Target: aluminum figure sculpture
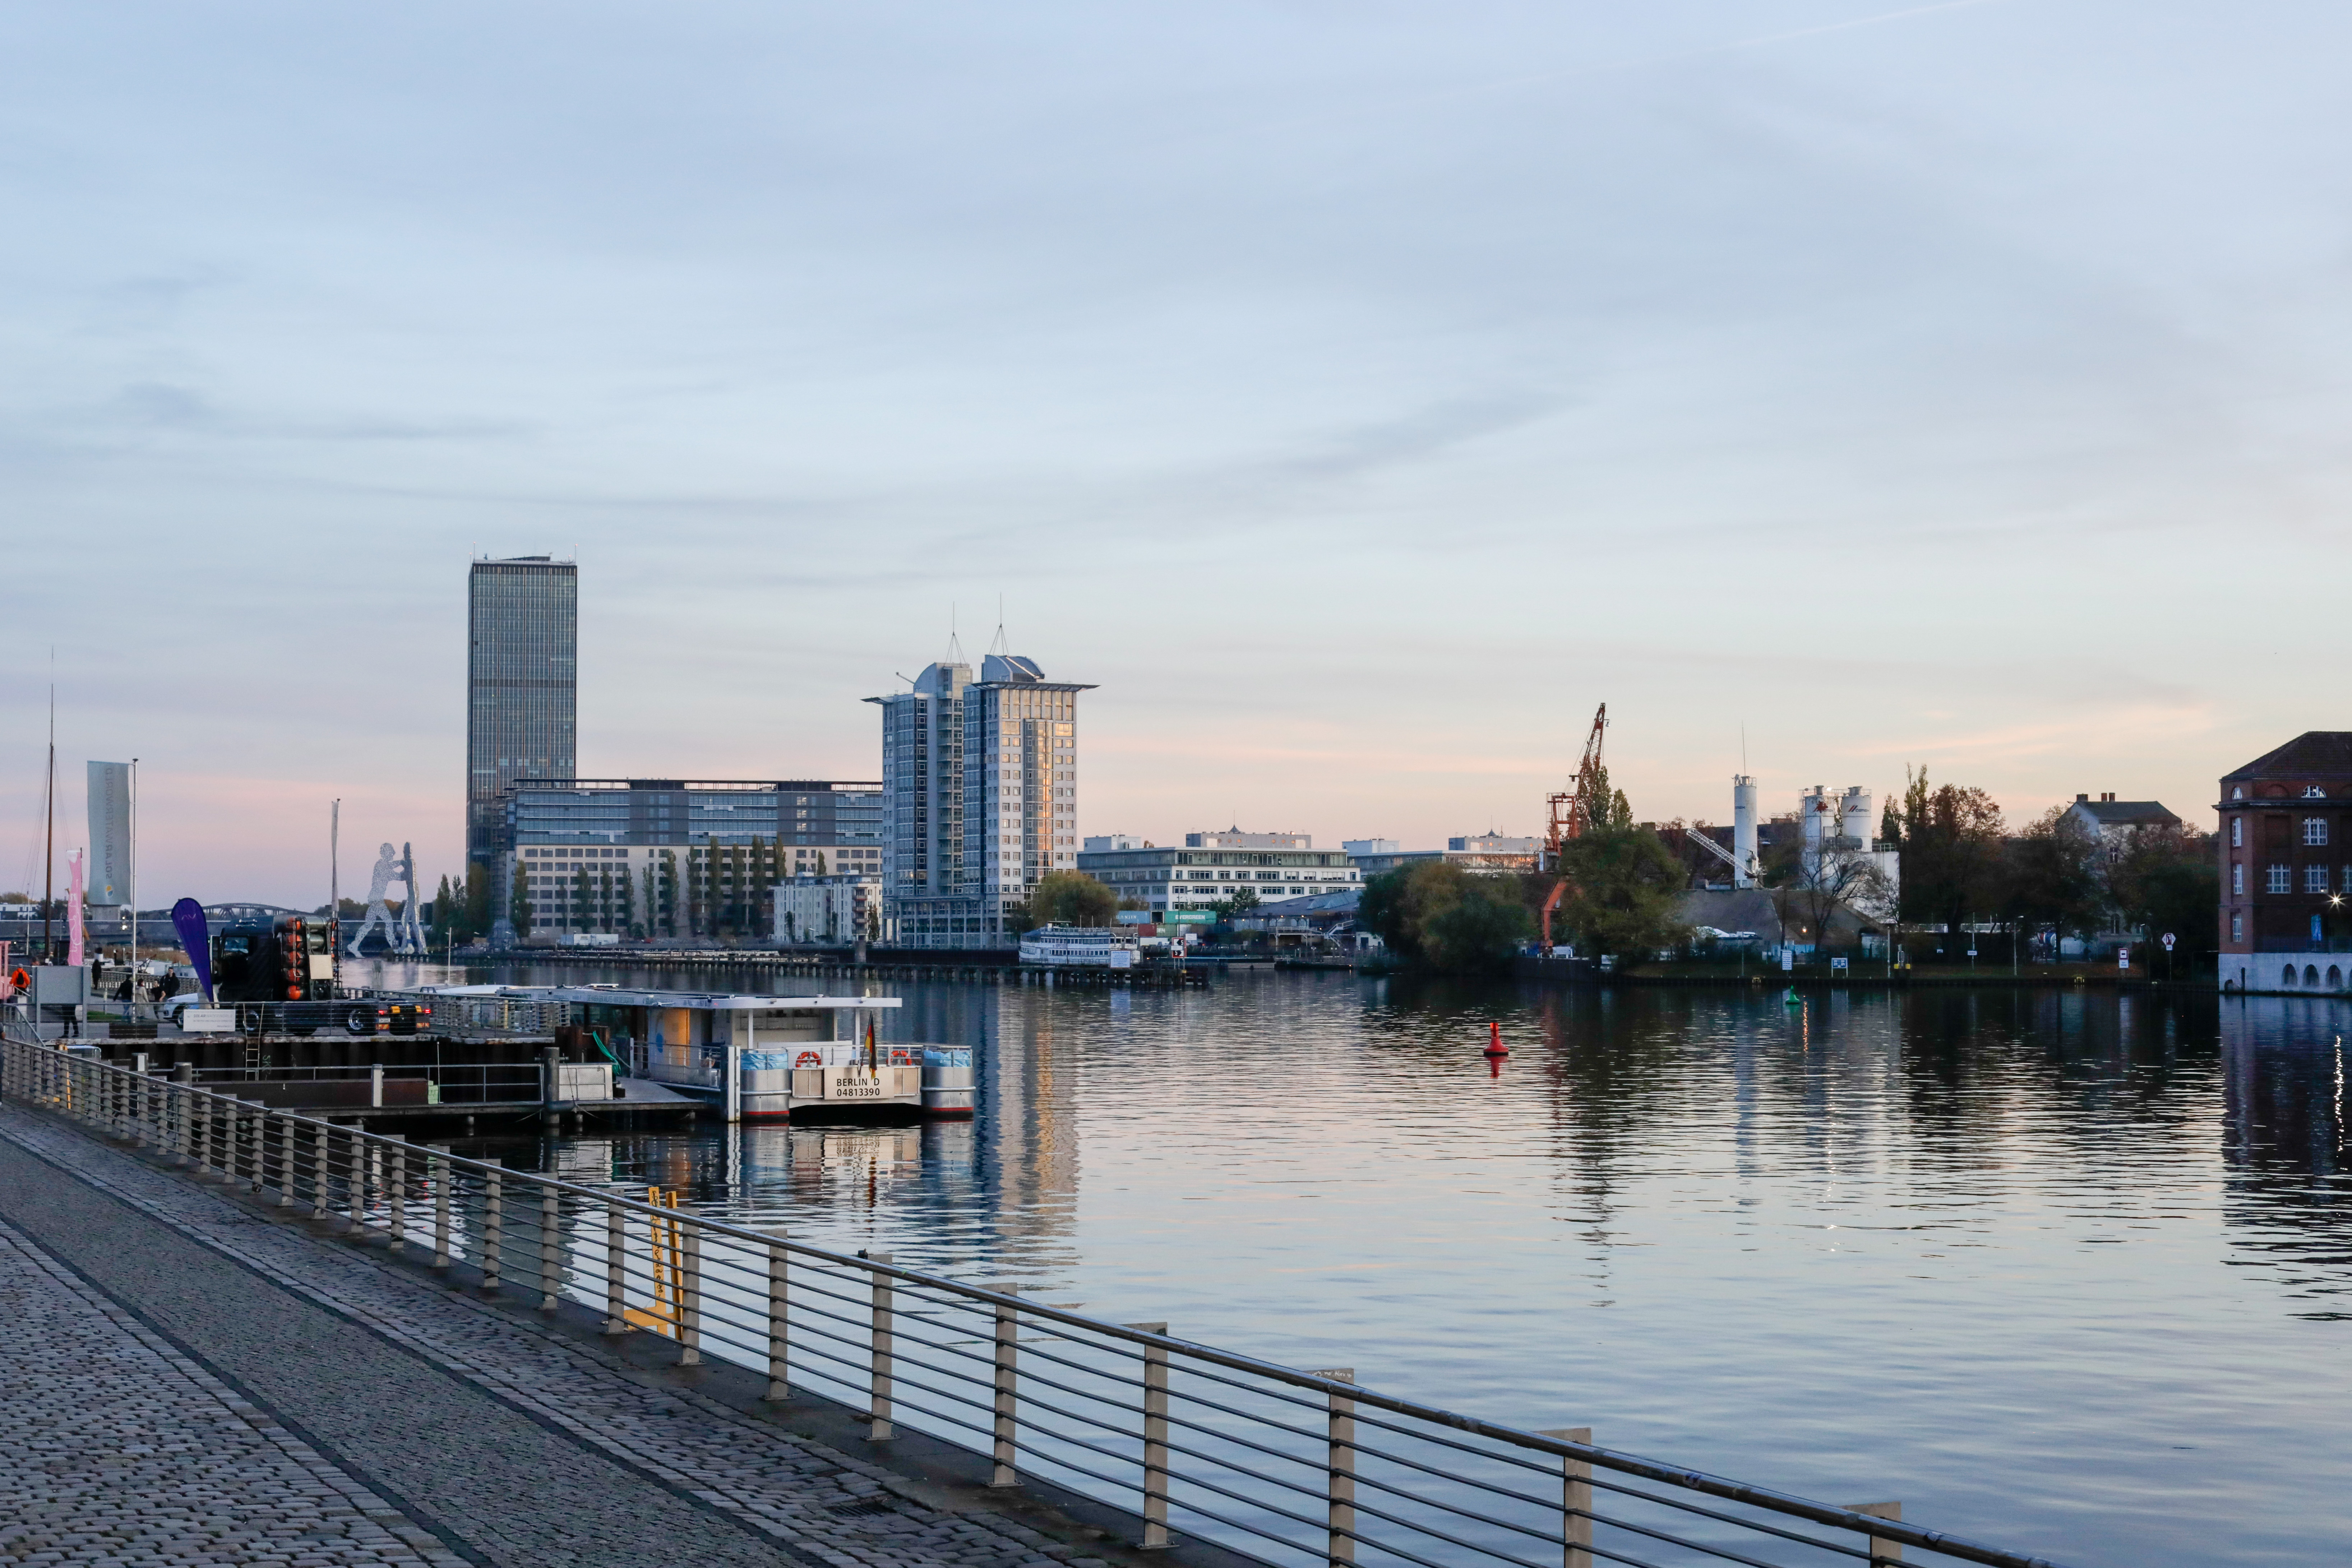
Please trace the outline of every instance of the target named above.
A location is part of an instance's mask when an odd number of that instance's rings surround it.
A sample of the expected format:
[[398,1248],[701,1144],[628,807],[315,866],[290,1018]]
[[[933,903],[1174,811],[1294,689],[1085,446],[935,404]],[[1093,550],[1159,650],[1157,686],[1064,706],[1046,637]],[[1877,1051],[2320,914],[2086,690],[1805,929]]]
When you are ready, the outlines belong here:
[[[411,847],[404,843],[397,856],[391,842],[380,845],[380,854],[372,873],[369,901],[364,919],[345,950],[350,956],[359,957],[362,944],[371,931],[382,928],[389,953],[398,954],[422,953],[426,950],[417,914],[417,898]],[[392,881],[402,881],[406,895],[402,914],[396,921],[388,909],[387,893]]]

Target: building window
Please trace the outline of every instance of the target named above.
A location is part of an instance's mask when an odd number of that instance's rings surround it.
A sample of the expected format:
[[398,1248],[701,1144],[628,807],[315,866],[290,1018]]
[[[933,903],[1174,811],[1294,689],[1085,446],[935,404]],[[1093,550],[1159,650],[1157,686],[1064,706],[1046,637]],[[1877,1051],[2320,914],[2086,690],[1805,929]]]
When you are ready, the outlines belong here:
[[2271,893],[2286,893],[2291,891],[2291,868],[2284,865],[2272,865],[2266,868],[2265,891]]
[[2233,912],[2231,917],[2231,940],[2234,942],[2243,942],[2243,918],[2242,913]]
[[2309,893],[2325,893],[2328,891],[2328,868],[2323,865],[2309,865],[2305,868],[2305,892]]
[[2305,817],[2303,823],[2303,843],[2308,846],[2326,845],[2328,841],[2328,831],[2326,819],[2320,817]]

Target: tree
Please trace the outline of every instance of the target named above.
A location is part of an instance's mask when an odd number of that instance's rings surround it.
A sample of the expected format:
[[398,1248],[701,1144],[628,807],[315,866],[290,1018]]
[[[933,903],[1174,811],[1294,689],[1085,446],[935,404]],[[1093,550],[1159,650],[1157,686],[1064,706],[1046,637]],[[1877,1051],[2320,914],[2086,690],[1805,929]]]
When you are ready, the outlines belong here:
[[1231,889],[1226,895],[1210,905],[1219,925],[1229,925],[1235,920],[1258,907],[1260,900],[1255,888],[1244,886]]
[[1509,883],[1475,876],[1444,860],[1415,863],[1369,879],[1359,900],[1358,924],[1378,935],[1405,964],[1454,973],[1478,973],[1505,967],[1533,929],[1526,907]]
[[1059,924],[1091,927],[1113,925],[1119,900],[1110,888],[1083,871],[1057,870],[1046,873],[1032,890],[1028,902],[1032,925]]
[[2136,827],[2105,856],[2109,894],[2125,921],[2156,942],[2168,931],[2176,936],[2175,962],[2201,963],[2218,950],[2220,887],[2218,855],[2211,837],[2184,827]]
[[2008,846],[2004,909],[2012,921],[2035,928],[2047,926],[2060,931],[2083,931],[2095,925],[2106,897],[2101,879],[2102,858],[2099,837],[2063,805],[2053,805]]
[[2003,854],[2003,816],[1997,803],[1981,788],[1948,784],[1931,788],[1924,766],[1914,774],[1908,772],[1901,823],[1901,901],[1904,920],[1943,924],[1956,933],[1971,915],[1989,911],[1997,902]]
[[[676,857],[673,852],[664,851],[660,867],[660,900],[658,907],[662,915],[666,932],[673,941],[677,935],[677,919],[678,905],[678,875]],[[654,907],[649,902],[649,910]]]
[[1681,863],[1654,831],[1635,825],[1622,793],[1614,794],[1608,817],[1562,847],[1559,870],[1569,884],[1554,924],[1575,934],[1580,945],[1594,954],[1615,954],[1621,965],[1635,963],[1688,939],[1689,929],[1675,913],[1685,879]]
[[512,888],[508,916],[519,937],[529,935],[532,928],[531,907],[527,881],[524,876],[517,875],[512,879]]

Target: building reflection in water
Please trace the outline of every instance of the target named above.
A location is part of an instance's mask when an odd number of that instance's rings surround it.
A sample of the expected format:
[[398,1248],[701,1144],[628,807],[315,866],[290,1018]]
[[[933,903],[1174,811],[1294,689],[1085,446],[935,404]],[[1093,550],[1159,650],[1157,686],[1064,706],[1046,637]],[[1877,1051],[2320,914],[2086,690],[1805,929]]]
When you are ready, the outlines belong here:
[[[762,1226],[781,1226],[817,1246],[890,1250],[900,1261],[1003,1282],[1045,1284],[1076,1261],[1072,1237],[1078,1199],[1078,1032],[1052,992],[1013,986],[866,985],[866,992],[901,994],[906,1005],[881,1017],[882,1040],[968,1045],[975,1050],[981,1092],[974,1119],[905,1124],[749,1123],[530,1141],[498,1137],[470,1141],[464,1152],[505,1157],[587,1184],[672,1187],[709,1212]],[[808,982],[784,982],[778,991],[806,993]]]
[[2352,1004],[2315,997],[2227,997],[2221,1005],[2220,1036],[2225,1072],[2221,1136],[2227,1194],[2226,1215],[2239,1245],[2292,1270],[2278,1282],[2309,1307],[2298,1316],[2332,1320],[2352,1317],[2352,1182],[2347,1181],[2345,1157],[2345,1036],[2352,1031]]

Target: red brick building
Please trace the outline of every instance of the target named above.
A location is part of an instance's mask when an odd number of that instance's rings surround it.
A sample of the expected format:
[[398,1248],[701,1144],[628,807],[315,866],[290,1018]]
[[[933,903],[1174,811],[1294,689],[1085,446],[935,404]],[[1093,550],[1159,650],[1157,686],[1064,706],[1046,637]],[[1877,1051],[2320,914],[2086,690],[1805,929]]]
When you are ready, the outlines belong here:
[[2256,991],[2344,991],[2352,970],[2352,731],[2311,731],[2221,777],[2220,803],[2220,970],[2224,986]]

